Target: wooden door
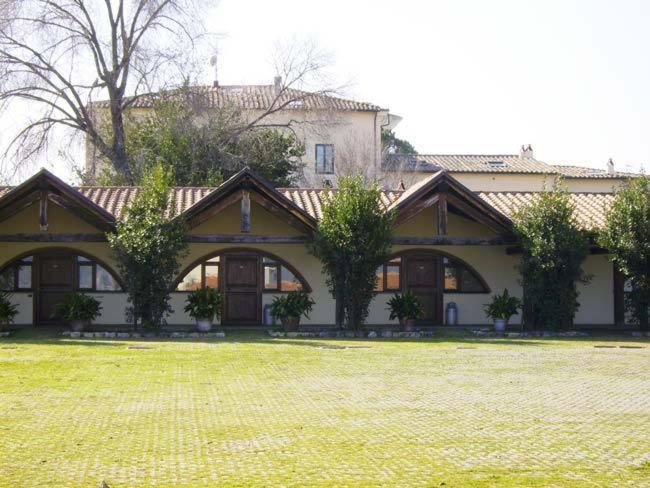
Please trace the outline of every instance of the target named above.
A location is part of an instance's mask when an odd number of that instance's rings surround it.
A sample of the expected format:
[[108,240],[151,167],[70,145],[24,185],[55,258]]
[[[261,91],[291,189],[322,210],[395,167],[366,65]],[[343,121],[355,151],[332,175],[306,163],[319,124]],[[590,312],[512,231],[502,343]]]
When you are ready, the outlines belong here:
[[261,324],[261,291],[259,285],[259,260],[257,256],[226,256],[225,261],[226,268],[225,277],[225,307],[224,322],[228,324],[257,325]]
[[422,325],[437,325],[442,324],[442,292],[439,273],[440,268],[438,258],[434,256],[426,255],[419,256],[414,254],[406,259],[406,288],[411,291],[419,298],[424,310],[424,315],[419,322]]
[[54,317],[54,313],[56,305],[61,302],[64,296],[74,290],[74,263],[73,256],[65,255],[54,255],[52,256],[39,256],[37,262],[38,274],[36,300],[36,306],[37,324],[46,325],[58,324],[62,322]]

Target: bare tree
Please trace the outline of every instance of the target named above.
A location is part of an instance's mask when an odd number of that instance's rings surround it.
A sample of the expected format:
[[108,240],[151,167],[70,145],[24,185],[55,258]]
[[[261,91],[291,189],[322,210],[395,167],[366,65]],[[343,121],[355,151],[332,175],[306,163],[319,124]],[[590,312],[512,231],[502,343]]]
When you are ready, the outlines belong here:
[[[46,148],[55,128],[65,127],[85,133],[87,139],[126,181],[134,183],[127,159],[124,128],[124,113],[142,92],[159,89],[191,61],[196,43],[207,35],[201,22],[200,6],[206,3],[199,0],[0,0],[0,11],[8,15],[0,23],[0,99],[5,110],[11,100],[22,100],[39,109],[10,142],[6,155],[11,152],[18,166]],[[99,98],[107,99],[111,131],[101,131],[99,118],[95,116],[93,101]]]

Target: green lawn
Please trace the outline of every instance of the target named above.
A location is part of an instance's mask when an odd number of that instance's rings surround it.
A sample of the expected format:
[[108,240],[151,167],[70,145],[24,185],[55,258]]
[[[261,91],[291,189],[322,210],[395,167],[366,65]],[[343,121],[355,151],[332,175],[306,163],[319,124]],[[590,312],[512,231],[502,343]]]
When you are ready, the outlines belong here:
[[[98,486],[103,479],[111,486],[496,486],[650,486],[650,343],[588,340],[442,340],[432,341],[267,339],[259,334],[231,335],[226,341],[125,341],[79,340],[26,336],[0,340],[0,486]],[[617,348],[595,348],[601,343]]]

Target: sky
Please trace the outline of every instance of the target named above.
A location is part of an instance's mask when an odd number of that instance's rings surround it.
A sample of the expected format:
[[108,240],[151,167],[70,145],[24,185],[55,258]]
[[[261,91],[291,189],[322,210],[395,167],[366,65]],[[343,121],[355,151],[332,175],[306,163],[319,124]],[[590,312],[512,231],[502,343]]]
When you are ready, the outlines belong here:
[[[311,40],[332,56],[331,74],[339,81],[348,84],[345,96],[377,104],[404,118],[396,130],[397,135],[410,141],[420,153],[449,154],[515,154],[522,144],[532,144],[536,158],[548,162],[605,168],[606,160],[612,157],[618,170],[650,171],[650,2],[641,0],[584,1],[464,0],[394,1],[220,0],[207,18],[208,29],[218,34],[218,75],[220,84],[272,83],[274,72],[271,60],[275,42],[292,38]],[[47,162],[56,173],[69,179],[69,167],[51,158]],[[214,77],[206,59],[205,82]]]

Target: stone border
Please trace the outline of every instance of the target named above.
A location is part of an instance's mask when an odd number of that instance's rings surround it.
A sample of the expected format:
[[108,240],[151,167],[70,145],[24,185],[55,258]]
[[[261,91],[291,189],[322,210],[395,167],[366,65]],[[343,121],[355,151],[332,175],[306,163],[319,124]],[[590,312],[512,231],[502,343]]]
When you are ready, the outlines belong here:
[[441,336],[435,331],[415,331],[409,332],[385,330],[383,331],[363,331],[361,336],[353,331],[327,330],[323,330],[318,332],[306,331],[287,332],[278,330],[267,330],[267,334],[271,337],[278,338],[372,338],[428,338]]
[[219,331],[206,333],[192,332],[168,332],[150,333],[128,332],[82,332],[64,331],[61,336],[69,337],[73,339],[131,339],[154,338],[192,339],[202,339],[225,338],[225,332]]

